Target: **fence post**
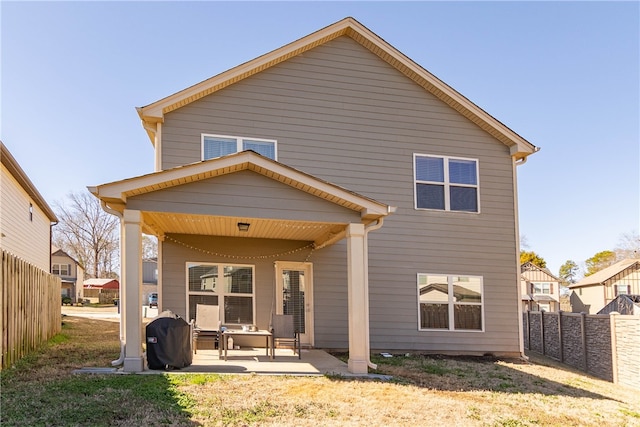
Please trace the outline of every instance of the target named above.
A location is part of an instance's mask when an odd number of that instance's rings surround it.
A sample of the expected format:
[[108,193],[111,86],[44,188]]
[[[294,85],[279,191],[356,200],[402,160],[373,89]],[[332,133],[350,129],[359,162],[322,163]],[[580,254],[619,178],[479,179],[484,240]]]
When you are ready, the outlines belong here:
[[616,326],[619,313],[614,311],[609,313],[610,320],[611,342],[612,369],[613,383],[618,385],[618,362],[617,335]]
[[540,311],[540,318],[541,334],[542,354],[546,355],[545,337],[544,328],[544,311]]
[[586,313],[582,311],[581,316],[581,332],[582,346],[583,356],[584,368],[585,372],[588,372],[587,349],[586,336],[586,325],[585,327],[586,319]]
[[564,362],[564,356],[563,347],[561,319],[562,314],[562,310],[558,310],[558,329],[559,349],[559,357],[561,362]]
[[527,349],[530,350],[531,350],[531,334],[530,319],[529,310],[527,309],[526,313],[527,333]]

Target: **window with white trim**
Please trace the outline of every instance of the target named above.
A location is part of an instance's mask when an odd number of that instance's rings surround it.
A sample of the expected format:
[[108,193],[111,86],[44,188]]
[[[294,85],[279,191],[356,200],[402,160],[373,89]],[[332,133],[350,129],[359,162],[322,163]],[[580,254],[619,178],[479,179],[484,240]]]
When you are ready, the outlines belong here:
[[467,212],[479,212],[478,160],[452,157],[414,154],[415,209],[426,209]]
[[615,287],[615,296],[622,295],[626,295],[630,293],[630,286],[629,286],[625,284],[616,284]]
[[227,136],[220,135],[202,134],[202,160],[206,160],[231,154],[247,150],[252,150],[260,154],[273,160],[277,160],[277,141],[273,140]]
[[187,317],[192,320],[196,316],[196,304],[218,305],[220,309],[220,315],[222,323],[232,325],[255,324],[254,299],[254,266],[211,263],[187,263]]
[[551,294],[553,291],[553,287],[551,283],[547,282],[534,282],[532,283],[533,287],[533,293],[536,294]]
[[56,275],[65,276],[70,276],[70,265],[68,264],[52,264],[52,274]]
[[417,278],[417,284],[419,307],[419,330],[468,330],[483,331],[483,281],[481,276],[460,276],[429,274],[418,273]]

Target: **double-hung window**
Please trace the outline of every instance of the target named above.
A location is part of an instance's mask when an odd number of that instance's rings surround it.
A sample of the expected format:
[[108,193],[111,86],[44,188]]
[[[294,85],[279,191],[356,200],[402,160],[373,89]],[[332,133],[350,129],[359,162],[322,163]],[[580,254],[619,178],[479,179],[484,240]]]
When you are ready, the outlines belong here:
[[482,276],[456,276],[418,273],[417,284],[419,307],[419,330],[472,330],[479,331],[483,330],[483,287]]
[[187,292],[188,318],[195,318],[197,304],[218,305],[220,309],[220,319],[223,323],[232,325],[255,324],[254,297],[254,266],[206,263],[187,263]]
[[260,154],[273,160],[277,160],[277,151],[276,153],[277,144],[275,140],[271,140],[217,135],[202,134],[202,160],[206,160],[227,155],[246,150],[252,150]]
[[52,264],[52,274],[56,275],[65,276],[69,276],[70,274],[70,265],[68,264]]
[[479,212],[478,160],[440,156],[414,154],[415,209],[426,209],[469,212]]
[[533,282],[533,293],[536,294],[549,294],[553,293],[553,287],[551,283],[547,282]]

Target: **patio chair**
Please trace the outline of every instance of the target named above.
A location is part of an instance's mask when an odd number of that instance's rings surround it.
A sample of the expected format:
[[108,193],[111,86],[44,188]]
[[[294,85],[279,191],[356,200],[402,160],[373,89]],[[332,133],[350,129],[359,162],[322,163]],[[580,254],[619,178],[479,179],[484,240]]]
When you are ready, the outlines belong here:
[[196,316],[195,320],[192,320],[193,328],[193,347],[194,353],[197,353],[197,348],[198,340],[204,338],[212,340],[214,345],[214,349],[219,348],[220,342],[220,330],[221,322],[219,319],[219,306],[215,305],[196,304]]
[[270,330],[272,334],[272,342],[274,347],[278,344],[284,344],[293,345],[294,354],[297,352],[299,360],[301,357],[300,333],[294,327],[294,315],[272,315]]

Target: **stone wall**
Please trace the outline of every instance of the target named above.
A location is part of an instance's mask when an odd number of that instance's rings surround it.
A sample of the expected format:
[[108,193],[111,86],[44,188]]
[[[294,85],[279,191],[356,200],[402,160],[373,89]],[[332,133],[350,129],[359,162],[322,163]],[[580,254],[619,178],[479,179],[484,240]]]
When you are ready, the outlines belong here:
[[609,315],[588,315],[584,313],[571,313],[525,312],[523,322],[524,348],[539,353],[603,379],[640,389],[640,316],[620,315],[616,313]]

